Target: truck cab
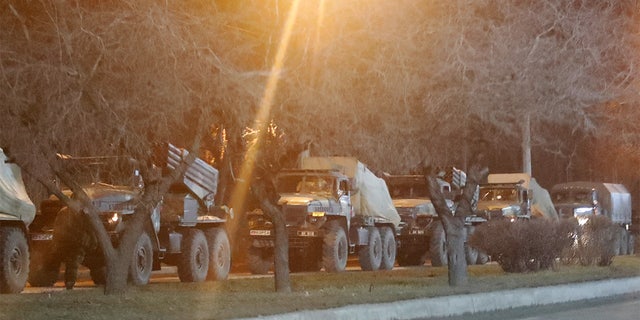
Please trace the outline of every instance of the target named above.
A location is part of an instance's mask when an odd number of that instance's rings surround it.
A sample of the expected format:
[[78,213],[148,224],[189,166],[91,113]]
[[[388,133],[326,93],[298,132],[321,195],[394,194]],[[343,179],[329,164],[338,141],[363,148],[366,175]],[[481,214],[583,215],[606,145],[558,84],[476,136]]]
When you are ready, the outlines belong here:
[[[318,271],[322,267],[320,258],[324,238],[336,228],[341,228],[346,238],[346,231],[350,227],[353,214],[350,195],[350,188],[349,179],[339,171],[330,170],[287,169],[281,171],[276,178],[276,190],[279,196],[277,204],[281,209],[284,216],[289,239],[289,245],[290,267],[292,271]],[[270,269],[273,259],[273,252],[275,245],[275,236],[272,220],[259,209],[248,214],[249,234],[251,238],[251,244],[248,258],[251,271],[258,274],[266,273]],[[340,266],[333,266],[325,265],[326,269],[340,268]],[[346,250],[344,254],[346,263]]]
[[477,209],[478,215],[486,220],[507,218],[511,220],[523,219],[527,219],[531,218],[531,192],[528,188],[524,187],[523,183],[501,183],[497,184],[484,184],[479,186],[479,199]]

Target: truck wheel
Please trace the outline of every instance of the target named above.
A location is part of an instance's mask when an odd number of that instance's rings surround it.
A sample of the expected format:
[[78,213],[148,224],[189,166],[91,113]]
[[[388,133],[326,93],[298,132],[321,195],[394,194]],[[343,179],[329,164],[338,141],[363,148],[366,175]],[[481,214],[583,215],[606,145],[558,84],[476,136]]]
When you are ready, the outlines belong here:
[[231,252],[229,240],[226,232],[223,228],[218,227],[206,230],[206,234],[209,250],[209,266],[207,276],[207,280],[214,280],[218,281],[227,279],[231,265]]
[[32,245],[30,249],[30,267],[28,279],[29,284],[34,287],[50,287],[54,285],[58,278],[60,269],[60,261],[55,259],[51,252],[53,246],[46,244],[41,244],[37,245]]
[[476,264],[481,265],[483,265],[489,262],[490,258],[489,257],[486,253],[479,251],[478,252],[478,256],[476,262]]
[[259,248],[251,246],[248,251],[247,256],[247,260],[250,271],[253,274],[267,274],[272,267],[273,267],[274,261],[273,251],[271,249],[267,249]]
[[629,253],[629,233],[628,231],[623,229],[620,235],[620,245],[619,254],[622,255],[628,255]]
[[209,249],[207,244],[207,240],[202,230],[196,229],[188,229],[183,235],[183,242],[182,242],[180,259],[178,263],[178,275],[181,282],[201,282],[205,280],[207,276],[209,263]]
[[345,271],[348,257],[348,243],[345,231],[338,221],[329,221],[327,224],[323,241],[322,262],[326,272],[340,272]]
[[467,234],[464,246],[465,252],[465,259],[467,263],[467,265],[474,265],[477,263],[478,257],[478,250],[475,248],[469,245],[468,240],[474,232],[475,230],[474,226],[467,226],[466,229]]
[[[146,285],[150,280],[153,264],[153,250],[151,240],[147,232],[143,232],[139,237],[135,245],[129,270],[129,281],[135,285]],[[101,282],[101,279],[97,280]]]
[[382,248],[382,256],[380,269],[385,270],[389,270],[393,269],[395,263],[396,255],[396,243],[393,231],[390,227],[385,227],[379,228],[381,238]]
[[381,264],[382,258],[382,243],[380,233],[376,227],[368,227],[368,245],[361,246],[359,250],[359,260],[362,270],[369,271],[374,271],[379,269]]
[[478,250],[472,247],[468,244],[465,244],[465,257],[467,264],[468,265],[472,265],[476,264],[478,260],[479,254]]
[[437,267],[441,266],[445,266],[448,264],[447,255],[448,257],[446,246],[446,237],[442,223],[438,222],[435,226],[432,232],[432,236],[430,242],[430,247],[431,265]]
[[23,232],[19,228],[11,227],[0,227],[0,242],[2,246],[0,249],[0,293],[18,293],[22,291],[27,281],[29,270],[29,250],[27,240]]

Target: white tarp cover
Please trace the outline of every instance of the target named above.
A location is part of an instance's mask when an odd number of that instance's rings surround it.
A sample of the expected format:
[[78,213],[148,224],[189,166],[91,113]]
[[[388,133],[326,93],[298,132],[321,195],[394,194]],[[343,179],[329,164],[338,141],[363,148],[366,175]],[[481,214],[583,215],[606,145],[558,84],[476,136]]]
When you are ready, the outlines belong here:
[[552,199],[548,191],[540,186],[535,179],[531,177],[529,186],[533,193],[531,206],[532,216],[536,216],[548,218],[557,220],[558,216],[557,212],[553,204]]
[[351,198],[354,211],[356,215],[368,216],[383,219],[397,226],[400,222],[400,217],[395,208],[387,187],[385,181],[374,174],[362,163],[355,158],[349,157],[304,157],[301,162],[301,169],[310,169],[337,170],[341,172],[351,179],[352,189],[352,194]]
[[604,186],[611,195],[610,200],[610,210],[611,220],[615,223],[631,223],[631,214],[632,210],[631,205],[631,195],[623,185],[619,184],[603,183]]
[[0,213],[4,219],[14,217],[18,220],[24,221],[27,225],[31,223],[35,217],[36,209],[34,205],[29,198],[26,192],[19,167],[14,164],[6,163],[7,158],[0,147]]

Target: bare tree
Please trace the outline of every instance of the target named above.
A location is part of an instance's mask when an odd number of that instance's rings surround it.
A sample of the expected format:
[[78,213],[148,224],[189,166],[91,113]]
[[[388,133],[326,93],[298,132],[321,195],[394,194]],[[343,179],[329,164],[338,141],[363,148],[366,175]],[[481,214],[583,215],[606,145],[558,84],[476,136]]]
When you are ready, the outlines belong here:
[[468,281],[467,268],[467,264],[465,256],[465,241],[466,237],[465,218],[473,214],[473,198],[477,192],[477,188],[480,182],[488,175],[488,170],[477,162],[470,168],[466,183],[461,193],[455,201],[455,211],[453,212],[447,203],[433,172],[425,172],[431,198],[439,218],[442,222],[446,238],[447,255],[448,263],[448,275],[449,285],[454,286],[465,285]]
[[[3,28],[0,32],[3,46],[0,50],[0,78],[2,82],[3,120],[0,141],[22,168],[75,211],[88,216],[106,259],[107,271],[106,293],[116,293],[124,291],[133,243],[149,218],[149,214],[173,180],[180,176],[188,161],[171,176],[157,180],[151,173],[151,151],[154,143],[168,141],[181,145],[194,146],[190,155],[196,155],[198,142],[208,134],[209,124],[218,122],[242,126],[245,111],[234,103],[245,100],[247,108],[251,106],[252,94],[245,94],[252,81],[242,76],[213,49],[225,49],[224,41],[213,42],[210,38],[211,32],[220,31],[222,21],[201,15],[200,8],[173,6],[147,1],[87,4],[63,1],[26,4],[16,1],[3,4],[1,10]],[[73,176],[62,167],[56,153],[80,155],[124,155],[135,158],[141,163],[146,189],[141,201],[137,204],[135,217],[124,233],[119,246],[114,248],[90,200]],[[72,189],[75,198],[69,199],[52,180],[59,180]],[[220,105],[233,105],[223,113],[213,111]]]

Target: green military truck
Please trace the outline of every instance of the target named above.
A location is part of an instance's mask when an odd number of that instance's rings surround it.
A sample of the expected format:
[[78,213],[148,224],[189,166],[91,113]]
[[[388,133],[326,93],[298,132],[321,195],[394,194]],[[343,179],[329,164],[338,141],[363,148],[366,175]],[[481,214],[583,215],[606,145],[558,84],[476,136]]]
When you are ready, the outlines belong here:
[[[150,212],[151,222],[140,236],[135,247],[129,272],[130,283],[143,285],[149,282],[153,270],[160,270],[162,264],[177,266],[179,279],[184,282],[195,282],[226,279],[230,270],[231,258],[230,244],[225,227],[229,212],[226,207],[213,204],[218,182],[218,171],[202,160],[197,158],[180,180],[172,186],[159,205]],[[127,157],[65,157],[66,165],[74,167],[83,188],[92,200],[114,245],[116,246],[127,222],[132,217],[136,203],[144,191],[144,183],[136,168],[136,163]],[[55,242],[56,234],[63,236],[69,232],[54,229],[56,218],[63,210],[67,210],[59,199],[53,197],[41,204],[41,208],[30,229],[29,235],[32,245],[32,265],[29,283],[33,286],[52,286],[56,281],[59,274],[61,252]],[[106,279],[104,258],[98,247],[86,249],[82,264],[89,268],[91,276],[95,284],[104,284]],[[169,144],[162,150],[160,159],[164,159],[160,167],[165,175],[176,168],[188,152]],[[77,234],[87,230],[75,230]]]
[[[392,269],[395,263],[396,249],[395,230],[400,222],[400,218],[392,202],[386,185],[382,179],[377,177],[362,163],[352,157],[309,157],[302,159],[301,168],[284,170],[277,175],[276,186],[279,197],[278,204],[285,216],[289,242],[289,258],[291,271],[317,271],[323,268],[328,272],[340,272],[345,270],[349,254],[357,254],[362,270]],[[273,224],[267,216],[259,210],[248,214],[248,220],[251,243],[248,255],[248,264],[252,273],[261,274],[268,272],[273,263],[275,241]]]

